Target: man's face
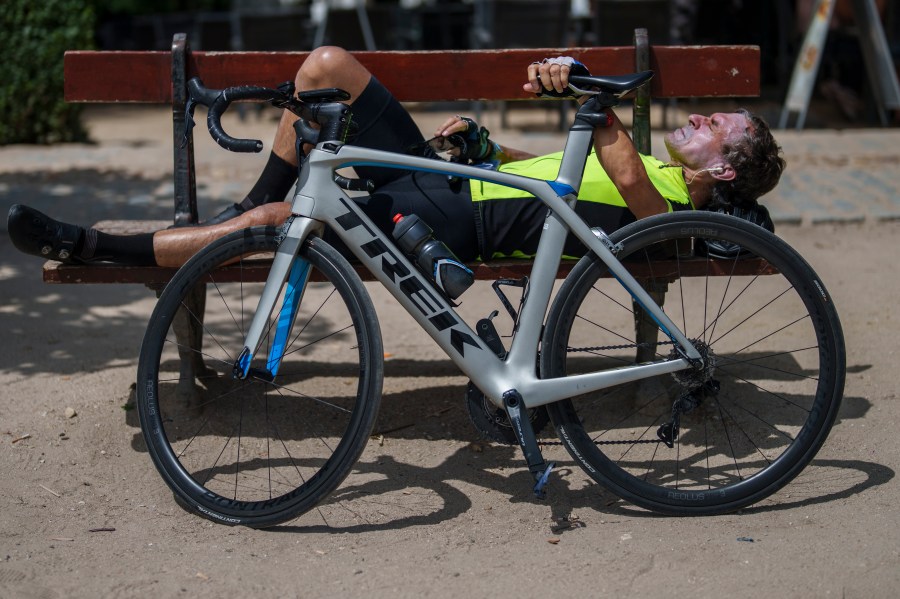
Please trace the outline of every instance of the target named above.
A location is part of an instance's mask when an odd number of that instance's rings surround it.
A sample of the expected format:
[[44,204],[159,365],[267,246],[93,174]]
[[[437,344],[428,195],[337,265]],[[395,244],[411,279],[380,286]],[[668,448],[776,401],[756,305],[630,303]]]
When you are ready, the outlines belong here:
[[682,165],[694,169],[708,168],[722,163],[723,146],[740,140],[751,128],[751,122],[741,113],[715,113],[709,117],[693,114],[688,117],[688,124],[665,135],[665,143],[671,159]]

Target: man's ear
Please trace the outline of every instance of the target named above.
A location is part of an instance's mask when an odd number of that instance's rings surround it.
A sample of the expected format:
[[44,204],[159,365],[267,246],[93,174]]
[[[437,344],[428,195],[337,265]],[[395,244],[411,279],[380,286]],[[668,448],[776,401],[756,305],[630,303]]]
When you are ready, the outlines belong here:
[[715,179],[722,181],[728,181],[732,180],[736,177],[736,173],[732,166],[727,163],[720,164],[710,167],[708,171]]

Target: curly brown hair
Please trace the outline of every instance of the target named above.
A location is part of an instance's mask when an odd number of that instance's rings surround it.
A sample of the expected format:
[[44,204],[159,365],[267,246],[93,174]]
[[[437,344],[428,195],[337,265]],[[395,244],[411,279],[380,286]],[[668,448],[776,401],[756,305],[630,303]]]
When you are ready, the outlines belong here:
[[773,189],[778,182],[786,164],[781,155],[781,148],[774,138],[767,123],[760,117],[743,108],[736,111],[747,118],[751,126],[740,140],[723,146],[723,157],[734,169],[736,176],[731,181],[720,181],[713,188],[709,208],[713,209],[730,206],[745,208],[754,206],[758,198]]

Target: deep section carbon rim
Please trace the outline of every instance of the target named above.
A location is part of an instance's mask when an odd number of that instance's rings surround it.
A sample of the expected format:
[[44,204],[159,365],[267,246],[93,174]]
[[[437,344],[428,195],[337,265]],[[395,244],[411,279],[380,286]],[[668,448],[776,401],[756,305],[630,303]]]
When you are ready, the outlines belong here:
[[312,264],[313,280],[307,285],[274,381],[265,376],[267,354],[275,332],[277,315],[273,316],[253,365],[255,373],[244,380],[234,379],[231,371],[257,303],[276,243],[274,230],[255,229],[233,234],[204,249],[177,273],[160,298],[144,340],[139,369],[139,410],[143,432],[156,466],[181,503],[207,517],[223,523],[268,526],[294,518],[316,505],[344,479],[366,444],[380,401],[383,354],[377,322],[369,297],[348,264],[332,249],[315,238],[305,245],[300,255]]
[[[835,418],[843,389],[845,358],[840,324],[830,298],[815,273],[790,247],[770,233],[738,219],[708,212],[650,218],[618,231],[611,239],[623,245],[618,257],[658,300],[664,297],[664,310],[705,357],[706,368],[662,376],[608,389],[549,406],[563,444],[591,476],[617,494],[647,508],[674,514],[708,514],[730,511],[762,499],[788,482],[808,463],[823,442]],[[550,377],[673,357],[673,345],[597,260],[584,259],[566,281],[551,312],[543,349],[542,376]]]

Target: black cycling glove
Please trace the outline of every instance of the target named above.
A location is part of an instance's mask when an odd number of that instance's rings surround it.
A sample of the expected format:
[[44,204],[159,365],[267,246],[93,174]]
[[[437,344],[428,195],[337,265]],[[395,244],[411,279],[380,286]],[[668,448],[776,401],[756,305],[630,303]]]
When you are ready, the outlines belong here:
[[[566,65],[570,67],[569,75],[584,76],[590,76],[590,72],[585,65],[575,60],[568,57],[559,57],[561,58],[545,59],[541,63],[552,62],[556,62],[562,65]],[[561,92],[551,89],[543,89],[535,95],[539,97],[547,97],[566,98],[578,95],[570,89],[566,89]]]
[[467,124],[466,130],[446,137],[440,136],[411,145],[407,150],[409,154],[428,157],[435,157],[440,153],[447,152],[455,148],[459,150],[458,155],[450,157],[450,161],[464,163],[476,163],[493,162],[501,147],[489,138],[490,133],[485,127],[480,127],[473,119],[466,117],[457,117]]
[[459,149],[459,157],[461,161],[467,161],[475,163],[490,162],[499,150],[499,145],[489,139],[490,132],[484,126],[480,127],[473,119],[466,117],[460,117],[467,125],[467,129],[462,132],[449,136],[448,141]]

